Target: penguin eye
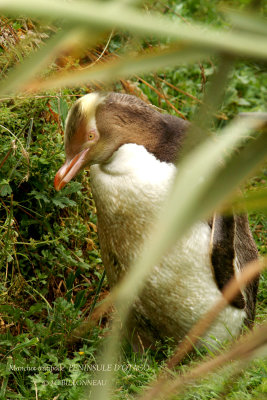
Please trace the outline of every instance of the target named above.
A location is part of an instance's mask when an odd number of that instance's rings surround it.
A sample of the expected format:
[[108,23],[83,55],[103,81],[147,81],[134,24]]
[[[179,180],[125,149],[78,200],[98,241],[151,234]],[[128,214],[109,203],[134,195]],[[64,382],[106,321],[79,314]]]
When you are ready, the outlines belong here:
[[94,132],[90,132],[88,136],[89,141],[90,140],[92,140],[96,137],[95,136]]

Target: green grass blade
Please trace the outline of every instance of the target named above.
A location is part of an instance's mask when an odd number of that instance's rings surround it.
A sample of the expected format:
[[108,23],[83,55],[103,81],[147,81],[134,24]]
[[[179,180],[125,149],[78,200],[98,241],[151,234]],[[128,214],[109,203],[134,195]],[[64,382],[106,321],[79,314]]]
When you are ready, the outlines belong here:
[[5,399],[6,397],[6,391],[9,378],[10,372],[10,366],[12,365],[13,361],[12,357],[10,356],[8,357],[7,358],[6,367],[6,371],[8,371],[3,378],[0,391],[0,399]]
[[20,343],[15,346],[15,347],[10,350],[5,354],[4,358],[8,356],[11,353],[15,352],[15,351],[23,349],[28,347],[35,346],[39,341],[38,337],[36,337],[29,340],[27,337],[23,343]]
[[60,18],[73,23],[89,25],[91,30],[93,28],[102,30],[111,29],[115,27],[140,35],[153,35],[160,38],[170,38],[173,40],[185,41],[220,52],[234,53],[234,55],[256,57],[266,59],[267,55],[266,36],[257,35],[257,39],[246,32],[233,32],[217,29],[194,23],[188,25],[182,22],[175,22],[165,16],[159,16],[152,13],[148,14],[117,2],[101,2],[91,1],[87,3],[81,1],[67,2],[48,0],[39,0],[37,4],[34,0],[0,0],[0,11],[13,15],[18,15],[23,14],[33,17]]

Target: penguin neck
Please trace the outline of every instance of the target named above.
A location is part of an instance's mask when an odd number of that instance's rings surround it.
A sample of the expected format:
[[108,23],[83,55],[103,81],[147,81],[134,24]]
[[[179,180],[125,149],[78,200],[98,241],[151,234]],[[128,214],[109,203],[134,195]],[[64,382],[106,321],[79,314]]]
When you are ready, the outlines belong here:
[[143,178],[151,181],[160,180],[162,173],[166,169],[175,169],[174,165],[161,161],[143,145],[134,143],[125,143],[119,147],[105,163],[99,164],[97,169],[106,174],[115,176],[131,176],[131,178],[135,178],[143,180]]

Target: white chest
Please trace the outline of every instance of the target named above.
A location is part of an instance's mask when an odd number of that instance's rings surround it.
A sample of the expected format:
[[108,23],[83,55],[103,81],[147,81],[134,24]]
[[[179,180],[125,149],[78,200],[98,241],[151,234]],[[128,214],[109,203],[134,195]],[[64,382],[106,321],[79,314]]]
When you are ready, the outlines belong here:
[[[110,162],[103,166],[96,165],[91,167],[91,186],[98,213],[98,227],[102,256],[110,284],[115,285],[121,275],[133,262],[140,254],[151,229],[156,229],[154,221],[166,196],[174,177],[176,169],[172,164],[163,163],[159,161],[142,147],[134,144],[128,144],[123,146],[115,153]],[[198,319],[220,296],[220,292],[213,278],[209,254],[211,230],[207,222],[198,222],[191,229],[173,248],[154,269],[146,284],[145,288],[134,306],[133,325],[140,325],[141,336],[150,336],[152,341],[155,336],[173,336],[179,340]],[[210,332],[220,340],[224,340],[228,335],[225,325],[229,327],[233,334],[237,334],[244,317],[244,312],[229,306],[224,311]],[[148,332],[152,325],[155,332]],[[149,328],[145,328],[149,320]]]
[[121,147],[114,155],[111,161],[107,164],[103,166],[96,165],[91,167],[91,186],[98,213],[98,222],[102,253],[106,246],[118,257],[122,268],[127,268],[134,258],[138,256],[141,250],[142,245],[147,237],[173,179],[175,172],[175,168],[173,165],[159,162],[156,158],[146,151],[144,147],[133,144],[128,144]]

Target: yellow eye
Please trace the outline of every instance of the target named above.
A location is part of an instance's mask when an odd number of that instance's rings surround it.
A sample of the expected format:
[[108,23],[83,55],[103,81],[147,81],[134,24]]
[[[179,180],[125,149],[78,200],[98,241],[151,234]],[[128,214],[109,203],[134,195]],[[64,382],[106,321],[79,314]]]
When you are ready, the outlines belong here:
[[95,136],[94,133],[90,132],[92,133],[89,133],[88,138],[90,140],[94,139]]

